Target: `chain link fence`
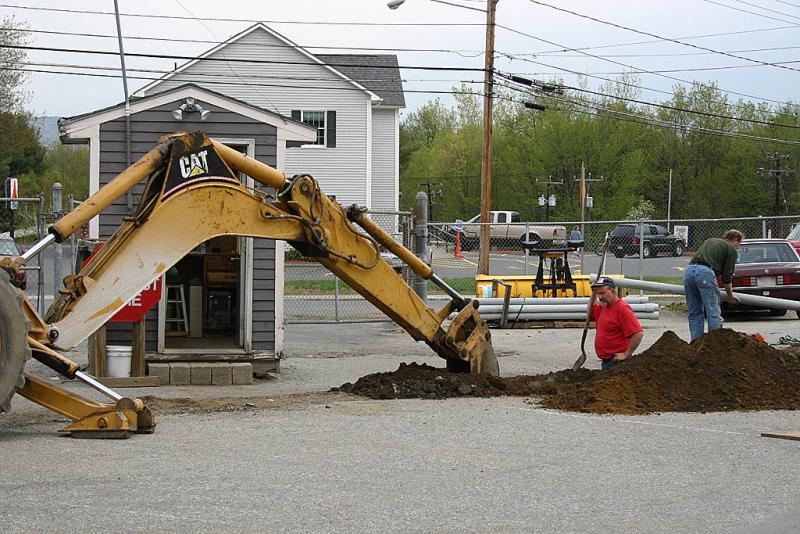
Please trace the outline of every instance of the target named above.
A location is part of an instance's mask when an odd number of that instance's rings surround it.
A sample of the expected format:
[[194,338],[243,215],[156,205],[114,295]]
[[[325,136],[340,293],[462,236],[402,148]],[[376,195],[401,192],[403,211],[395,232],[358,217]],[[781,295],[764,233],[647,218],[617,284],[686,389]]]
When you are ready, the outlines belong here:
[[[292,323],[315,322],[360,322],[388,320],[384,314],[316,261],[303,259],[297,251],[287,245],[284,272],[284,305],[286,321]],[[395,211],[368,211],[367,215],[399,242],[408,248],[412,248],[412,238],[411,213]],[[407,267],[395,256],[387,251],[382,251],[381,255],[406,281],[410,280],[410,273]]]
[[[677,284],[682,284],[683,273],[694,252],[706,238],[721,237],[729,229],[739,229],[748,238],[785,238],[800,221],[800,215],[789,216],[671,220],[515,223],[492,229],[490,260],[490,274],[507,277],[536,275],[540,260],[540,249],[564,245],[563,236],[579,230],[584,245],[568,254],[572,274],[596,273],[600,263],[605,235],[610,235],[604,270],[606,274],[621,274],[629,278]],[[355,322],[388,320],[385,315],[315,261],[305,259],[287,245],[284,278],[285,314],[287,322]],[[479,225],[473,224],[459,236],[453,223],[431,223],[428,227],[430,256],[426,259],[437,274],[463,294],[474,295],[479,254],[478,245]],[[72,273],[77,259],[77,239],[73,238],[63,244],[48,248],[26,268],[27,281],[26,294],[42,314],[51,302],[63,277]],[[20,203],[29,213],[24,220],[31,220],[25,227],[17,226],[16,239],[22,251],[32,242],[46,235],[47,225],[61,214],[46,207],[43,199],[36,198]],[[414,250],[413,216],[409,212],[371,211],[367,215],[408,248]],[[383,257],[392,264],[411,286],[411,272],[393,255],[384,250]],[[445,299],[429,284],[429,300]],[[67,209],[72,210],[78,202],[69,199]],[[542,262],[545,275],[549,275],[548,262]]]
[[[788,216],[704,219],[620,221],[601,221],[542,223],[491,224],[490,274],[499,276],[536,275],[540,260],[540,250],[567,246],[567,242],[548,237],[565,228],[568,236],[583,240],[583,245],[569,253],[569,263],[573,274],[597,273],[607,233],[609,237],[605,274],[622,274],[626,277],[670,283],[682,283],[683,271],[698,247],[709,237],[722,237],[728,229],[738,229],[748,238],[785,238],[800,221],[800,215]],[[458,275],[456,266],[461,264],[461,273],[476,272],[479,253],[477,246],[480,224],[470,224],[459,236],[454,224],[432,223],[430,229],[430,243],[434,251],[434,269],[445,277]],[[543,262],[545,273],[548,263]]]
[[[544,249],[565,246],[569,237],[581,237],[583,245],[567,255],[572,274],[596,273],[599,267],[605,235],[610,234],[604,270],[605,274],[621,274],[629,278],[677,284],[682,284],[683,273],[694,252],[706,238],[722,237],[728,229],[739,229],[748,238],[785,238],[800,221],[800,215],[789,216],[671,220],[556,222],[534,222],[491,225],[490,274],[498,276],[535,276],[541,260],[539,252]],[[286,317],[288,322],[335,322],[388,320],[383,314],[324,268],[314,262],[287,260],[285,273]],[[436,273],[464,294],[474,295],[479,253],[478,244],[480,224],[463,225],[461,236],[453,223],[430,223],[428,227],[430,255],[429,262]],[[400,212],[371,212],[370,216],[395,236],[408,248],[413,250],[412,214]],[[541,261],[545,276],[549,276],[549,262]],[[441,296],[433,292],[428,299],[434,301]],[[410,273],[403,269],[406,280],[410,281]]]

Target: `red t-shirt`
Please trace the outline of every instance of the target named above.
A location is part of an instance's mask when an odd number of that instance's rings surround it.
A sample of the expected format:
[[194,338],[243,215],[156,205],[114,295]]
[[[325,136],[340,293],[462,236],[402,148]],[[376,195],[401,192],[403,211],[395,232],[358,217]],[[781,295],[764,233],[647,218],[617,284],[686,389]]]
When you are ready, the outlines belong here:
[[592,318],[596,321],[595,344],[595,350],[599,358],[605,360],[611,359],[615,354],[625,352],[629,344],[629,339],[633,334],[644,331],[642,326],[628,303],[620,299],[610,306],[594,305],[592,312]]

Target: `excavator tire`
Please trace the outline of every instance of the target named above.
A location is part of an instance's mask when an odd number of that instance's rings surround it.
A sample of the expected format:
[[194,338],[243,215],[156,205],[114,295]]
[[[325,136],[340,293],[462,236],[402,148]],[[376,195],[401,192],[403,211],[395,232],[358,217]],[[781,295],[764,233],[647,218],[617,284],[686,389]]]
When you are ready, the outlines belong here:
[[18,290],[11,285],[9,277],[5,271],[0,271],[0,413],[10,409],[11,401],[17,387],[24,385],[24,378],[22,374],[25,364],[31,353],[27,341],[29,322],[23,313],[22,302],[22,297]]

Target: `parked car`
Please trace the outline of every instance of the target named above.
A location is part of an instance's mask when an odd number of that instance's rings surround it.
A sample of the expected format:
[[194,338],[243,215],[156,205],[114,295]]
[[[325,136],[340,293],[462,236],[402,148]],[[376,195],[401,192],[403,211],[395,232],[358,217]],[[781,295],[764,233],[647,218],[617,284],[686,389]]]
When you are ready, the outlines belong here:
[[[21,253],[15,241],[9,235],[0,236],[0,257],[6,257],[15,258],[21,255]],[[26,289],[27,283],[27,273],[23,270],[19,270],[17,277],[17,285],[23,289]]]
[[665,227],[651,224],[629,223],[631,224],[619,224],[612,232],[610,236],[609,251],[619,258],[629,255],[640,255],[640,239],[642,239],[641,252],[644,259],[663,253],[676,256],[682,256],[685,250],[686,244],[681,238],[669,233]]
[[800,256],[800,223],[796,224],[787,236],[787,239],[790,240],[792,245]]
[[[733,292],[800,301],[800,257],[789,239],[744,239],[738,250],[738,257],[732,284]],[[731,306],[723,301],[722,306],[723,312],[740,311],[763,310],[757,307],[742,305]],[[769,313],[774,316],[784,316],[787,310],[770,308]],[[723,287],[722,281],[718,277],[718,286]]]
[[[514,211],[491,210],[490,215],[490,239],[492,246],[497,246],[511,248],[517,248],[526,243],[537,243],[536,248],[547,248],[564,245],[567,239],[567,231],[564,225],[555,225],[529,224],[522,221],[518,212]],[[478,214],[464,223],[462,228],[461,245],[462,250],[473,250],[479,247],[480,228],[481,216]]]
[[405,264],[400,258],[393,253],[381,247],[380,255],[382,259],[388,263],[396,272],[400,273]]

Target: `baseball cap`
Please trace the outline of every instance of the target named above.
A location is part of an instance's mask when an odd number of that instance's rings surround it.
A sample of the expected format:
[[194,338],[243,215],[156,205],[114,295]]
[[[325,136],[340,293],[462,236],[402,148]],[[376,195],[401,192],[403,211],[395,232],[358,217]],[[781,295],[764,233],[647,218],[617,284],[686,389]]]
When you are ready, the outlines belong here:
[[601,277],[591,284],[592,289],[593,288],[605,286],[608,287],[616,287],[616,284],[613,278],[607,277]]

